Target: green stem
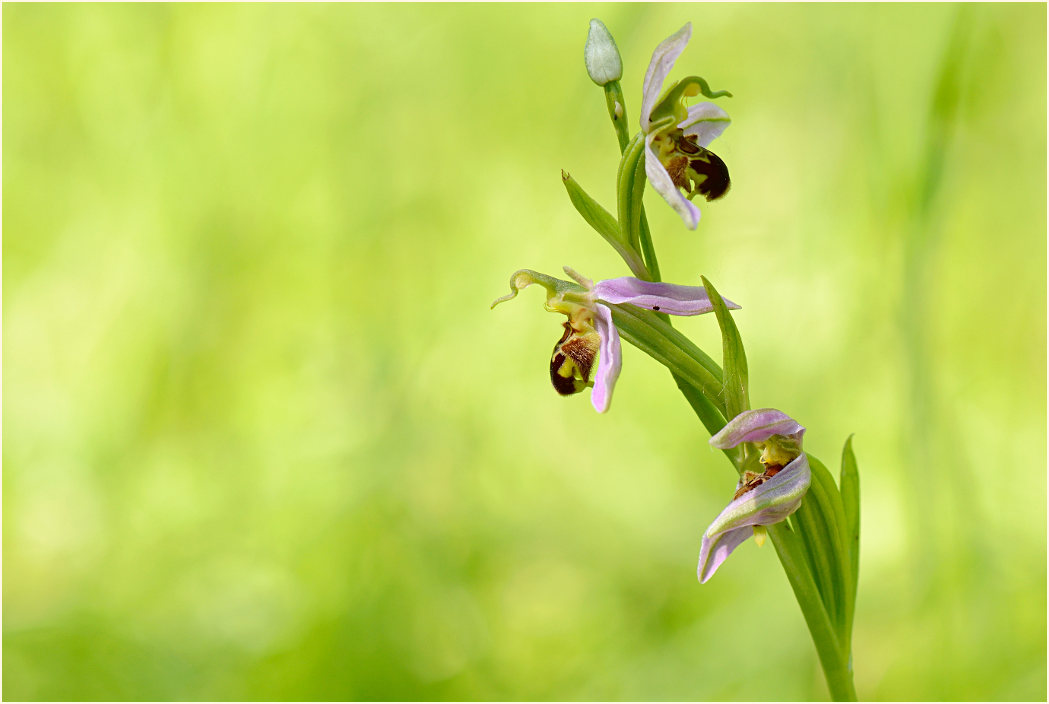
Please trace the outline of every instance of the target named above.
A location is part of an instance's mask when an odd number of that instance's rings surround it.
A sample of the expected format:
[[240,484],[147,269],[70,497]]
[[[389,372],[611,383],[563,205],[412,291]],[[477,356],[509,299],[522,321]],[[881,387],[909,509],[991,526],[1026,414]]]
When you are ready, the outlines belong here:
[[[642,205],[640,215],[640,226],[639,231],[641,248],[644,258],[652,277],[652,281],[661,281],[661,274],[653,242],[652,241],[646,214]],[[641,176],[643,184],[645,177]]]
[[[635,250],[639,250],[640,230],[640,214],[639,209],[635,207],[637,191],[635,184],[638,165],[644,152],[644,137],[643,133],[638,133],[628,144],[622,156],[617,177],[617,212],[619,224],[624,240],[630,244]],[[640,186],[643,190],[644,181]]]
[[624,152],[629,141],[629,135],[626,123],[626,114],[625,101],[619,81],[612,81],[604,86],[606,106],[616,132],[621,154]]
[[[616,133],[621,155],[621,170],[626,160],[626,153],[631,141],[627,126],[627,117],[625,101],[619,81],[613,81],[604,86],[606,105]],[[621,252],[636,277],[652,281],[661,281],[661,275],[643,205],[640,207],[638,236],[647,270],[644,275],[640,274],[637,267]],[[638,159],[635,169],[635,192],[639,187],[642,192],[647,178],[644,174],[644,136],[639,134],[642,158]],[[622,226],[624,214],[620,211],[620,228]],[[631,241],[628,235],[627,242]]]
[[850,659],[841,647],[830,618],[820,598],[819,593],[801,550],[797,537],[785,521],[766,527],[771,538],[809,629],[822,667],[832,700],[837,701],[857,701]]

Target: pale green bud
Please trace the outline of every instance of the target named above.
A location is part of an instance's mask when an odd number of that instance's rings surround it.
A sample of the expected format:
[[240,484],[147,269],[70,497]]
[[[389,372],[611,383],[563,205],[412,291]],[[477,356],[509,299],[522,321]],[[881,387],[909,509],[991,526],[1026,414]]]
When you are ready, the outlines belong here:
[[602,86],[622,78],[622,61],[615,41],[603,23],[597,19],[592,18],[584,51],[584,58],[588,75],[597,85]]

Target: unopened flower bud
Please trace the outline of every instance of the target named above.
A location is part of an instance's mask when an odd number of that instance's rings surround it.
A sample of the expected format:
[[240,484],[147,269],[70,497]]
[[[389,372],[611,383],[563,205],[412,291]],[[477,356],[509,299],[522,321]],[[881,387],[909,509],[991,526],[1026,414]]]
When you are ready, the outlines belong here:
[[592,18],[584,51],[584,58],[588,75],[597,85],[602,86],[622,78],[622,61],[615,41],[603,23],[597,19]]

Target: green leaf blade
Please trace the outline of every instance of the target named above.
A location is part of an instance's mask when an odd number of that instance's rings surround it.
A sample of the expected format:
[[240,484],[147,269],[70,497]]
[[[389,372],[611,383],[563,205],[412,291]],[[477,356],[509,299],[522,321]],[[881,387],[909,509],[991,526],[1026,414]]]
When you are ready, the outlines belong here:
[[808,494],[796,512],[792,516],[798,537],[804,547],[804,553],[813,575],[823,605],[833,623],[838,624],[840,611],[835,584],[831,542],[823,508],[817,496],[817,490],[810,486]]
[[747,360],[742,340],[730,312],[723,299],[706,277],[702,277],[702,281],[712,303],[722,333],[723,347],[723,374],[724,400],[726,411],[726,418],[730,420],[750,407]]
[[614,323],[625,340],[666,366],[677,376],[681,377],[701,392],[724,418],[724,406],[720,396],[721,384],[721,370],[713,361],[687,338],[654,313],[628,304],[613,304],[608,306],[612,311]]
[[858,582],[860,526],[860,489],[857,463],[852,445],[852,435],[845,442],[842,455],[840,481],[841,493],[845,522],[846,545],[848,552],[852,591],[851,608],[847,614],[847,635],[850,639],[853,620]]
[[611,242],[621,242],[619,226],[615,218],[602,206],[585,191],[571,175],[562,170],[562,180],[573,206],[577,211],[590,226],[607,240]]
[[583,189],[568,172],[562,171],[562,181],[573,206],[583,219],[617,251],[627,264],[635,276],[646,278],[647,272],[638,254],[623,237],[619,226],[615,218]]

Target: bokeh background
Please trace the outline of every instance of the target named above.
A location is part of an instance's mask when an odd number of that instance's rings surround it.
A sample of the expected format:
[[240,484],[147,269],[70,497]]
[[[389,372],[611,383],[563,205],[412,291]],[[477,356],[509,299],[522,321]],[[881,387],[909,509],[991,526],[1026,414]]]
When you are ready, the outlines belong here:
[[[744,308],[736,317],[748,347],[754,404],[783,408],[809,428],[806,447],[833,467],[853,432],[862,476],[862,561],[854,644],[857,691],[865,699],[1045,699],[1046,695],[1046,5],[1020,5],[59,5],[3,5],[3,696],[8,699],[804,699],[827,696],[811,642],[773,549],[748,543],[703,587],[694,576],[701,533],[731,495],[736,475],[715,451],[664,369],[631,347],[610,413],[595,415],[585,395],[560,399],[548,385],[547,364],[562,321],[544,311],[538,289],[490,312],[517,267],[557,273],[566,263],[597,279],[625,274],[625,268],[571,208],[559,179],[562,167],[609,206],[619,157],[600,91],[586,78],[581,55],[590,17],[603,17],[623,51],[629,120],[636,125],[641,79],[655,44],[690,20],[695,34],[672,76],[698,73],[731,92],[732,127],[712,146],[732,168],[733,188],[690,233],[652,192],[645,197],[667,279],[687,284],[705,274]],[[721,349],[714,319],[702,317],[678,325],[716,356]]]

